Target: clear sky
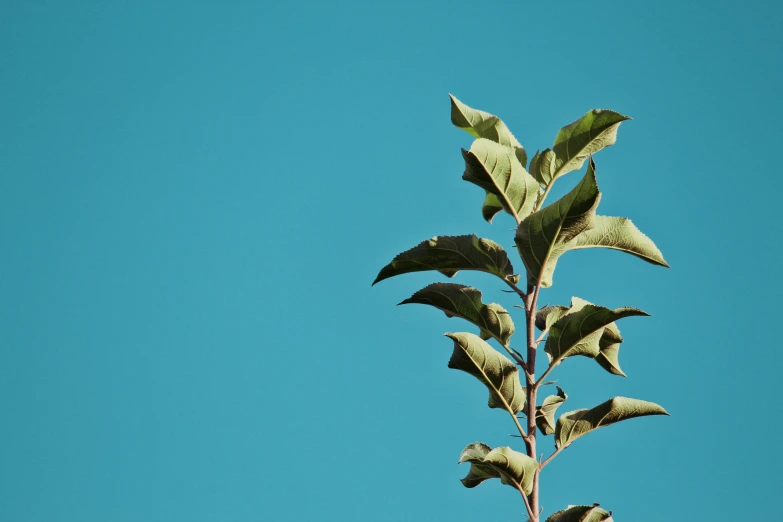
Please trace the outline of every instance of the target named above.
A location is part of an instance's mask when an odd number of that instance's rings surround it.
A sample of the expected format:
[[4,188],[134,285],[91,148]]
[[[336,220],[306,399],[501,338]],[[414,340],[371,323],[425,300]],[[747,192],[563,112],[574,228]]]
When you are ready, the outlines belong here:
[[[369,287],[378,270],[397,253],[435,235],[477,233],[513,250],[512,219],[500,215],[491,226],[481,219],[482,190],[460,180],[470,136],[450,125],[448,94],[502,117],[530,152],[550,146],[558,129],[593,108],[610,108],[635,118],[621,126],[617,145],[596,155],[602,214],[628,216],[659,245],[672,267],[666,270],[614,252],[581,252],[565,255],[542,303],[566,303],[572,294],[605,306],[639,306],[653,317],[624,319],[621,361],[628,379],[611,376],[587,358],[562,365],[553,375],[570,396],[565,410],[593,406],[617,394],[660,402],[672,415],[625,422],[582,438],[544,470],[541,502],[547,514],[571,504],[601,502],[621,522],[772,520],[778,518],[781,461],[780,346],[772,331],[778,322],[781,181],[777,160],[782,136],[780,3],[768,1],[549,2],[436,0],[425,2],[4,1],[0,7],[0,518],[4,522],[152,522],[525,520],[517,493],[495,482],[467,491],[458,481],[468,470],[456,460],[468,442],[520,446],[505,413],[486,408],[486,390],[469,376],[446,368],[452,344],[441,334],[473,328],[428,307],[394,305],[441,275],[430,273],[395,278]],[[515,304],[491,276],[461,273],[453,281],[480,287],[488,300]],[[574,173],[559,182],[565,190],[580,178]]]

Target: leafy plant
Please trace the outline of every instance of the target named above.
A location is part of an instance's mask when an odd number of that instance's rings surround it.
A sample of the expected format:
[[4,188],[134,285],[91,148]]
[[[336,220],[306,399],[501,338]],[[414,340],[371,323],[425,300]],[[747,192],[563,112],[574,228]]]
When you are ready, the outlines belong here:
[[[483,271],[497,277],[522,299],[525,318],[525,348],[521,353],[510,345],[516,327],[508,311],[497,303],[484,304],[479,289],[452,283],[434,283],[416,292],[400,304],[418,303],[437,307],[449,317],[459,317],[478,327],[479,335],[463,332],[445,334],[453,341],[453,352],[447,366],[475,376],[489,391],[488,407],[506,410],[525,444],[524,453],[507,447],[492,448],[480,442],[467,445],[458,462],[471,464],[468,474],[461,482],[470,489],[493,477],[520,491],[531,522],[540,522],[539,491],[541,470],[574,441],[596,429],[627,419],[650,415],[669,415],[659,404],[618,396],[592,408],[564,412],[555,422],[555,414],[568,397],[561,388],[538,404],[538,393],[552,371],[569,357],[580,356],[592,358],[609,373],[624,376],[617,359],[623,339],[615,322],[626,317],[648,315],[637,308],[605,308],[574,297],[569,305],[538,307],[540,289],[551,286],[558,259],[568,251],[598,247],[620,250],[657,265],[669,267],[655,244],[627,218],[601,216],[596,213],[601,197],[596,178],[595,153],[615,143],[619,125],[630,118],[610,110],[592,110],[559,131],[552,147],[535,153],[528,163],[527,152],[499,117],[471,108],[451,95],[451,122],[476,138],[469,150],[462,150],[465,163],[464,179],[486,191],[481,213],[488,223],[503,210],[517,222],[515,244],[526,270],[523,289],[506,252],[496,242],[473,235],[433,237],[400,254],[382,269],[373,283],[405,273],[434,270],[452,278],[461,270]],[[549,516],[546,522],[585,522],[612,521],[611,514],[596,505],[570,506]],[[543,206],[556,180],[581,168],[587,163],[586,173],[571,191],[549,206]],[[555,450],[545,459],[537,459],[537,431],[543,436],[554,436]],[[536,377],[538,348],[541,342],[549,363],[541,375]],[[507,355],[493,348],[487,341],[494,339]]]

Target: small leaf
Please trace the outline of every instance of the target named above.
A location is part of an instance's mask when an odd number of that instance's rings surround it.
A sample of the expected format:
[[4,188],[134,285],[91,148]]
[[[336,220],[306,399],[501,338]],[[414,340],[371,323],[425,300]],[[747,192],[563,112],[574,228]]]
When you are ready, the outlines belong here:
[[528,174],[524,167],[515,156],[512,149],[486,139],[476,139],[472,145],[469,151],[461,150],[466,164],[463,179],[483,188],[487,193],[496,196],[502,207],[507,212],[518,222],[531,213],[535,205],[539,188],[538,184],[534,178]]
[[591,506],[569,506],[567,509],[556,512],[547,518],[546,522],[613,522],[611,513],[600,508],[598,503]]
[[520,254],[528,271],[528,283],[535,285],[540,283],[542,287],[550,287],[557,258],[565,251],[565,245],[580,233],[592,227],[595,219],[595,210],[600,200],[600,196],[595,177],[595,164],[591,161],[586,174],[580,183],[571,191],[556,202],[526,217],[518,226],[515,241]]
[[465,332],[444,334],[454,341],[453,352],[448,364],[449,368],[460,370],[474,376],[487,387],[490,393],[488,404],[490,408],[501,408],[513,413],[519,413],[524,407],[526,398],[525,388],[520,384],[518,369],[513,362],[493,348],[478,336]]
[[457,127],[466,131],[476,138],[485,138],[495,142],[512,148],[519,161],[523,166],[527,165],[527,155],[524,147],[520,144],[507,127],[498,117],[486,112],[474,109],[466,105],[450,94],[451,104],[451,121]]
[[596,429],[621,421],[632,418],[650,415],[668,415],[665,409],[654,403],[640,400],[621,397],[616,397],[591,409],[582,409],[569,412],[562,415],[557,422],[555,434],[557,448],[569,446],[574,440]]
[[555,153],[550,149],[545,149],[542,153],[537,152],[531,160],[529,170],[530,174],[541,184],[546,186],[550,184],[554,178],[555,166]]
[[482,206],[482,216],[488,223],[492,223],[492,221],[496,214],[503,210],[503,206],[498,197],[491,193],[487,193],[484,202]]
[[459,463],[471,462],[470,472],[461,481],[466,488],[474,488],[484,481],[491,478],[500,478],[502,483],[524,491],[528,496],[532,490],[534,476],[538,468],[538,461],[522,453],[515,451],[508,447],[501,447],[493,449],[482,443],[478,442],[469,445],[464,449],[460,457]]
[[610,110],[594,109],[576,121],[562,128],[556,137],[553,148],[555,155],[555,167],[551,179],[553,180],[569,172],[580,169],[589,156],[602,149],[615,143],[619,124],[631,118]]
[[585,231],[578,235],[568,247],[568,250],[601,247],[624,251],[650,263],[662,266],[669,267],[662,254],[655,244],[644,234],[627,218],[603,216],[597,216],[593,228]]
[[557,409],[568,397],[561,388],[557,386],[558,394],[549,396],[543,401],[542,405],[537,407],[536,416],[536,424],[540,431],[545,435],[550,435],[555,433],[555,421],[554,416]]
[[623,307],[613,310],[603,307],[594,305],[578,298],[572,298],[572,308],[552,325],[544,348],[549,357],[552,367],[558,364],[565,358],[579,355],[594,358],[598,357],[600,353],[600,340],[604,335],[606,327],[612,323],[622,318],[632,316],[648,316],[646,312],[635,308]]
[[535,324],[538,329],[542,331],[547,330],[559,319],[569,311],[569,307],[558,305],[556,306],[547,306],[539,309],[536,315]]
[[602,337],[599,342],[600,353],[594,358],[602,367],[612,374],[625,377],[626,375],[620,367],[618,359],[620,343],[609,340]]
[[501,246],[491,240],[479,238],[475,235],[465,235],[461,236],[437,236],[424,241],[415,247],[399,254],[380,271],[373,284],[388,278],[407,273],[422,271],[435,270],[451,278],[460,270],[472,270],[488,272],[513,283],[518,282],[519,276],[513,274],[513,268],[506,253]]
[[441,310],[449,317],[460,317],[472,323],[480,328],[482,340],[493,337],[504,346],[508,346],[509,340],[515,329],[510,314],[500,305],[493,303],[486,305],[482,302],[482,294],[478,289],[463,285],[448,283],[433,283],[415,293],[409,298],[399,304],[407,304],[414,303],[430,305]]

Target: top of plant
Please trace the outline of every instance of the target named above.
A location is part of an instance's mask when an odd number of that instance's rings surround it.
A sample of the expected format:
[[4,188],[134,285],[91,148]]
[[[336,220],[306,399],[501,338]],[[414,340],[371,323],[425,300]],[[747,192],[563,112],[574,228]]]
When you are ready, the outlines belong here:
[[[612,375],[626,376],[618,362],[620,344],[624,341],[615,322],[626,317],[649,315],[632,307],[608,308],[574,297],[571,304],[536,308],[540,289],[551,286],[559,258],[567,252],[587,248],[607,248],[625,252],[653,264],[669,267],[656,245],[627,218],[598,215],[597,210],[601,199],[593,154],[616,143],[618,127],[631,118],[610,110],[593,109],[558,132],[552,147],[535,153],[528,163],[528,153],[498,116],[471,108],[451,95],[451,122],[476,138],[469,150],[462,150],[465,167],[462,178],[485,191],[481,212],[488,223],[502,210],[517,222],[515,243],[525,271],[524,290],[505,250],[497,243],[474,235],[435,236],[400,254],[382,269],[373,283],[408,272],[435,270],[451,278],[462,270],[481,271],[495,276],[523,299],[526,325],[524,341],[512,340],[516,328],[509,312],[497,303],[484,303],[479,289],[452,283],[432,283],[399,304],[427,304],[452,317],[461,318],[478,327],[478,335],[467,332],[446,333],[454,345],[448,366],[472,375],[489,390],[488,406],[508,411],[525,443],[525,454],[507,447],[493,448],[479,442],[466,446],[458,462],[470,463],[470,472],[461,482],[469,489],[492,477],[520,491],[531,521],[539,522],[539,473],[553,458],[579,438],[599,428],[631,418],[669,414],[655,403],[618,396],[592,408],[569,411],[555,420],[558,408],[569,398],[561,388],[538,404],[537,393],[549,374],[568,358],[576,356],[591,358]],[[613,515],[594,504],[568,507],[551,515],[546,522],[610,522]],[[554,183],[565,175],[586,166],[584,175],[567,194],[549,205],[544,205]],[[555,450],[546,460],[537,460],[535,435],[554,436]],[[543,341],[548,367],[536,378],[536,350]],[[498,343],[508,356],[489,345],[491,339]],[[512,348],[512,341],[525,345],[522,351]]]

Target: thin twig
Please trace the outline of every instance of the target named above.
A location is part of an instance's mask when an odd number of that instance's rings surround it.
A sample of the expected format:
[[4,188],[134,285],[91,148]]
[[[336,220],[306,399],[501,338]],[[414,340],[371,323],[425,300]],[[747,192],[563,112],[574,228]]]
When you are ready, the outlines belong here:
[[527,496],[522,488],[519,484],[515,484],[518,490],[522,496],[524,500],[527,511],[531,521],[533,521],[537,518],[534,514],[533,510],[532,510],[529,502]]
[[552,460],[563,450],[565,449],[565,446],[559,448],[545,460],[539,464],[539,470],[541,470]]
[[524,300],[526,299],[526,295],[524,291],[518,287],[518,286],[507,279],[503,279],[512,289],[515,292]]

